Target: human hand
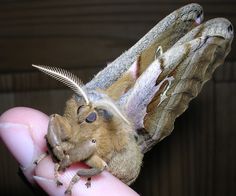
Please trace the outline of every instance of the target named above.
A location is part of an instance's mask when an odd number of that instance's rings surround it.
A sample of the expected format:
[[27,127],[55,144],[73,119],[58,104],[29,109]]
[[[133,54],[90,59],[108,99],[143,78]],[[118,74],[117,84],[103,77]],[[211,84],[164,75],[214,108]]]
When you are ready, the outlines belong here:
[[[85,166],[81,163],[75,164],[70,167],[60,175],[59,179],[63,184],[63,186],[57,187],[54,181],[54,164],[52,161],[51,157],[47,157],[40,162],[36,167],[33,163],[40,155],[46,151],[46,143],[44,136],[46,135],[49,117],[41,112],[30,108],[18,107],[7,111],[0,116],[0,136],[2,140],[19,163],[23,173],[27,179],[32,184],[37,184],[46,192],[50,195],[63,195],[70,181],[78,169]],[[139,195],[129,187],[105,170],[99,175],[92,178],[91,187],[87,188],[85,185],[86,179],[82,178],[75,185],[72,190],[72,195],[76,196],[79,195],[87,196],[100,195],[125,195],[134,196]]]

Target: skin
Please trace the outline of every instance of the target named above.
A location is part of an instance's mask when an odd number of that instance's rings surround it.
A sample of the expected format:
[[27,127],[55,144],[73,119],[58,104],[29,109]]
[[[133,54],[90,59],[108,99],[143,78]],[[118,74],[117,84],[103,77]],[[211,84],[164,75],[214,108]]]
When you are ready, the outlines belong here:
[[[59,178],[63,185],[62,187],[56,187],[54,180],[54,164],[49,156],[44,159],[36,166],[32,163],[36,158],[46,150],[46,143],[44,137],[47,131],[49,117],[41,112],[30,108],[17,107],[9,110],[2,114],[0,118],[0,137],[19,164],[24,174],[30,183],[39,186],[50,195],[64,195],[65,188],[68,186],[71,179],[79,169],[88,167],[83,164],[79,163],[74,164],[65,171],[60,174]],[[84,195],[88,196],[99,195],[130,195],[128,196],[139,195],[130,188],[112,175],[108,171],[104,171],[99,175],[92,178],[92,186],[88,189],[85,185],[86,179],[82,178],[73,188],[72,195]]]

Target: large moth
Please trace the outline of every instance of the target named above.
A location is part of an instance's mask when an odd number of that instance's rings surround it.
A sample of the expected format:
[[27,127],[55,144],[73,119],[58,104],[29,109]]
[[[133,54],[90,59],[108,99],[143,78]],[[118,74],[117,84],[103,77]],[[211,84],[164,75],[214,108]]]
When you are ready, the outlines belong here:
[[[71,181],[65,193],[70,194],[73,186],[81,177],[91,178],[106,169],[125,183],[129,185],[137,178],[142,162],[143,155],[156,144],[172,132],[175,119],[185,111],[191,99],[197,96],[206,81],[210,79],[215,69],[223,63],[230,49],[233,38],[233,26],[227,19],[218,18],[202,23],[203,17],[203,10],[199,4],[189,4],[173,12],[162,20],[131,48],[102,70],[87,84],[83,85],[75,75],[65,70],[53,67],[32,65],[36,68],[64,83],[74,91],[74,95],[67,101],[63,117],[57,114],[51,114],[46,137],[49,152],[55,160],[55,181],[59,186],[58,172],[65,169],[75,162],[83,161],[91,168],[79,170]],[[42,156],[36,162],[41,161]]]

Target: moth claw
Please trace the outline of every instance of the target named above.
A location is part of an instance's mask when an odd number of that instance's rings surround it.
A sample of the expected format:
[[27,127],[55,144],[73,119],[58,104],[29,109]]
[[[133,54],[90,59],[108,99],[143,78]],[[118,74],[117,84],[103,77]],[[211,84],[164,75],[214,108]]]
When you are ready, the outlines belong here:
[[87,182],[85,184],[87,188],[90,188],[91,186],[91,178],[90,176],[87,180]]
[[33,164],[38,165],[41,160],[45,158],[48,154],[46,151],[45,153],[41,154],[33,163]]
[[68,189],[63,193],[66,195],[71,195],[72,193],[72,191]]
[[64,184],[58,180],[56,180],[56,183],[57,187],[62,186]]
[[36,159],[33,163],[34,165],[38,165],[39,161],[37,160]]

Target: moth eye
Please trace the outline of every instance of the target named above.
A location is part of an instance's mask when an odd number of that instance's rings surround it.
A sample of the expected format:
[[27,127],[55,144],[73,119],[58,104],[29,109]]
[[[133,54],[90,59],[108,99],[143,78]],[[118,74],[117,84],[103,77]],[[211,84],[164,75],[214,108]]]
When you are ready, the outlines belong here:
[[94,139],[90,140],[93,142],[91,143],[96,143],[96,140]]
[[91,113],[87,116],[86,121],[87,123],[91,123],[95,121],[97,118],[97,114],[94,112]]

